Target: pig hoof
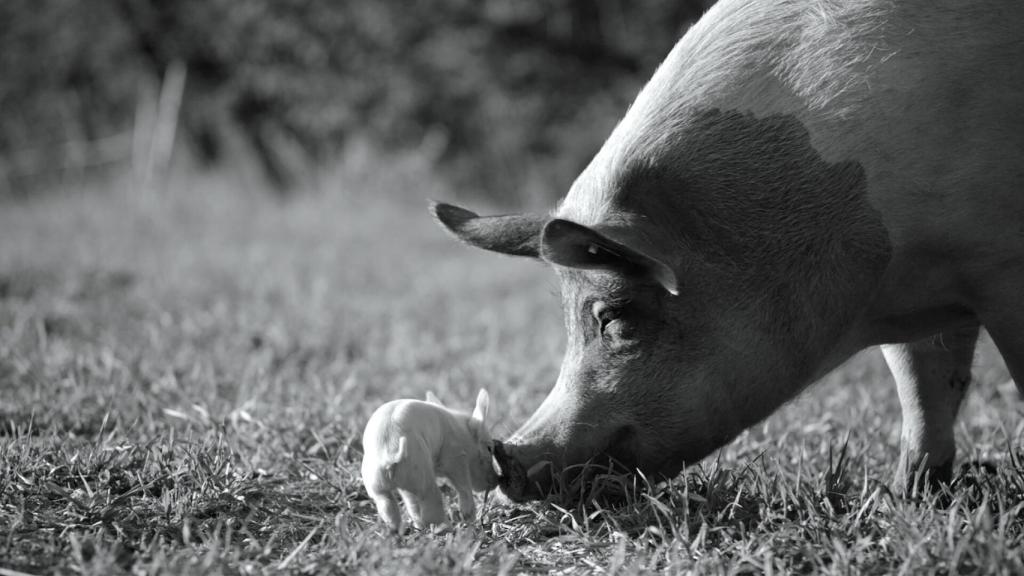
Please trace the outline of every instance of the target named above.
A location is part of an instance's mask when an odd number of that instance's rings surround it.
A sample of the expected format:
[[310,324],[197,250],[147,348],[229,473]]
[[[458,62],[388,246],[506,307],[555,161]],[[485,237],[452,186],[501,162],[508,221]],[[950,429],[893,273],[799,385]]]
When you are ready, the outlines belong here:
[[913,467],[909,466],[901,467],[897,472],[895,487],[898,493],[906,497],[913,497],[918,495],[935,494],[940,494],[949,490],[953,485],[953,463],[952,459],[940,465],[929,467],[919,464]]

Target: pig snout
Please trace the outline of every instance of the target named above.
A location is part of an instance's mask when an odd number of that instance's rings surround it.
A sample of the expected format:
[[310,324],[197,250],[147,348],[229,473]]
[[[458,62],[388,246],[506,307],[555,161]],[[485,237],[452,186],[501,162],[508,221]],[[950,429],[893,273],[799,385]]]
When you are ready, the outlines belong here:
[[633,428],[624,426],[616,431],[598,447],[591,446],[584,442],[574,443],[560,449],[549,442],[525,441],[519,437],[513,439],[513,443],[505,443],[495,440],[494,458],[500,471],[498,485],[506,496],[513,501],[522,502],[545,498],[587,477],[586,475],[613,470],[617,473],[631,473],[637,468],[633,445]]
[[635,424],[622,416],[611,417],[604,411],[581,405],[576,397],[567,393],[564,386],[557,384],[537,410],[519,430],[504,443],[495,445],[495,458],[500,470],[499,486],[509,499],[519,502],[544,498],[574,487],[589,474],[613,468],[629,472],[639,466],[637,432]]
[[496,440],[494,455],[500,472],[498,484],[504,494],[513,501],[520,502],[541,499],[550,493],[555,482],[556,472],[562,471],[562,464],[553,458],[551,452],[533,446],[506,444]]
[[515,501],[522,501],[528,499],[524,496],[527,490],[528,482],[526,469],[518,459],[511,455],[502,441],[494,440],[494,459],[498,468],[498,475],[497,484],[508,497]]

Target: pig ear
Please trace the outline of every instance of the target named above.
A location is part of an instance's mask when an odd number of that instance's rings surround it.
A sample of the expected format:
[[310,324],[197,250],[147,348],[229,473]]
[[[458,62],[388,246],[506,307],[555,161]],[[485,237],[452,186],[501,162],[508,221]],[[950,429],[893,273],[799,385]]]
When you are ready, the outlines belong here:
[[426,402],[439,406],[444,406],[438,396],[431,391],[427,391],[425,397]]
[[460,240],[472,246],[509,255],[539,258],[539,248],[540,234],[546,218],[534,215],[506,215],[482,217],[471,211],[449,204],[432,202],[430,210],[442,226]]
[[626,240],[616,240],[594,229],[564,219],[554,219],[546,224],[541,235],[540,253],[543,259],[557,265],[581,269],[601,269],[615,271],[630,275],[648,278],[657,282],[673,295],[678,295],[678,285],[676,273],[664,260],[652,254],[650,249],[639,247],[635,241],[631,247]]
[[472,419],[482,426],[486,420],[489,407],[489,396],[486,390],[481,389],[478,394],[475,407],[472,415]]

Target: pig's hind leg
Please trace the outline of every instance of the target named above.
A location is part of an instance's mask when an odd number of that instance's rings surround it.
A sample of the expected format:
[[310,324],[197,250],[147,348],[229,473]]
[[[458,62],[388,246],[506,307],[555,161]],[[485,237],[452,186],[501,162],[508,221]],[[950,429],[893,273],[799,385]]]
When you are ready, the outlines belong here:
[[425,529],[432,525],[442,525],[446,520],[442,494],[438,486],[434,483],[427,484],[425,483],[418,492],[400,489],[399,492],[405,505],[406,509],[412,518],[414,525],[419,529]]
[[1021,303],[1021,296],[1024,292],[1024,265],[1020,265],[1015,271],[1005,273],[1009,279],[1001,282],[993,282],[985,287],[987,300],[979,306],[979,314],[984,325],[1001,355],[1021,397],[1024,397],[1024,307]]
[[410,442],[407,458],[395,469],[395,484],[409,514],[417,529],[425,529],[432,525],[440,525],[446,521],[446,517],[442,495],[436,483],[436,472],[430,455],[432,451],[420,438]]
[[971,379],[971,365],[979,328],[975,326],[944,332],[935,337],[908,344],[882,345],[882,351],[896,381],[903,417],[901,436],[901,451],[896,480],[897,489],[912,494],[924,478],[917,472],[927,472],[930,484],[942,484],[951,481],[955,452],[954,425],[959,406]]

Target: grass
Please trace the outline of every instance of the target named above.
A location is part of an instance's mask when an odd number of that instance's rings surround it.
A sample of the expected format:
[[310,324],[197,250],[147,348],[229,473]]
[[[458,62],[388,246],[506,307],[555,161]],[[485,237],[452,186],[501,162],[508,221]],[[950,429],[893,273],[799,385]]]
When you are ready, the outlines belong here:
[[894,387],[877,351],[862,354],[721,451],[668,483],[652,486],[640,478],[620,503],[511,505],[491,496],[477,521],[437,533],[391,536],[378,523],[358,477],[361,427],[376,406],[395,397],[420,397],[430,388],[451,404],[469,406],[479,386],[492,393],[495,436],[505,437],[537,406],[555,377],[564,343],[554,277],[539,264],[478,253],[453,243],[428,219],[424,197],[445,195],[422,172],[396,169],[345,176],[332,191],[281,205],[212,176],[180,179],[166,197],[141,201],[117,190],[62,194],[0,207],[0,569],[32,574],[469,573],[1024,573],[1024,426],[1021,405],[990,342],[984,340],[957,434],[961,462],[981,462],[960,474],[955,492],[937,506],[932,497],[896,498],[886,489],[898,453],[899,411]]

